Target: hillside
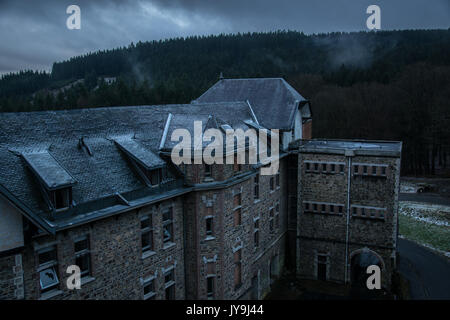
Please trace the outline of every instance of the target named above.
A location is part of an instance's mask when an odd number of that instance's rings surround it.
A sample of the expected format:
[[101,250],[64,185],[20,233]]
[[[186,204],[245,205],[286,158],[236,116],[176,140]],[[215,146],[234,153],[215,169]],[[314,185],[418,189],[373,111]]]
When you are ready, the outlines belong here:
[[[29,71],[6,75],[0,79],[0,111],[18,111],[124,105],[187,103],[196,98],[216,81],[221,71],[226,78],[249,77],[283,77],[312,102],[314,117],[313,133],[315,137],[343,138],[391,139],[404,141],[403,172],[416,175],[441,173],[448,174],[446,161],[450,152],[450,30],[391,31],[323,34],[309,36],[292,31],[182,38],[132,44],[125,48],[96,52],[54,63],[51,74]],[[110,82],[102,81],[104,77],[116,79]]]

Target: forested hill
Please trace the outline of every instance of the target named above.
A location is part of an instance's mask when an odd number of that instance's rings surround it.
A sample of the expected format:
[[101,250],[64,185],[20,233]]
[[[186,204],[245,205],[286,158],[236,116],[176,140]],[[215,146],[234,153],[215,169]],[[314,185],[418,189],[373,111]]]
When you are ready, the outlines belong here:
[[312,102],[314,117],[313,133],[316,137],[341,138],[396,139],[405,141],[403,171],[417,174],[434,172],[436,167],[446,167],[450,137],[450,29],[444,30],[418,30],[342,33],[311,35],[290,31],[182,38],[131,44],[127,47],[91,53],[54,64],[51,73],[28,71],[5,75],[0,80],[0,111],[23,111],[102,106],[176,103],[189,103],[217,81],[220,72],[227,78],[250,77],[283,77]]

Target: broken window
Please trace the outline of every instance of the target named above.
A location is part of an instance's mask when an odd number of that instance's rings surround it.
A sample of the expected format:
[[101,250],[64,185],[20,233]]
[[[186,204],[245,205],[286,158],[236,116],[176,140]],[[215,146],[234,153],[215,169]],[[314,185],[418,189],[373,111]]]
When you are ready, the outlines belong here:
[[166,243],[173,242],[173,209],[174,208],[170,207],[163,214],[163,242]]
[[55,246],[51,246],[42,250],[38,252],[39,274],[40,291],[43,293],[53,290],[58,289],[59,281],[57,271],[57,255]]

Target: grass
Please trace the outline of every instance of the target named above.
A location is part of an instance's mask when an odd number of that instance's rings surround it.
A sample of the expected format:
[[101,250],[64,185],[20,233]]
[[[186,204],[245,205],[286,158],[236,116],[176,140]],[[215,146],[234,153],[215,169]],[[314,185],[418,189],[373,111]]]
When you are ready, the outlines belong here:
[[450,251],[450,228],[446,226],[440,226],[418,221],[411,217],[403,215],[400,215],[399,218],[399,230],[400,234],[406,238],[420,243],[429,245],[437,249],[442,250],[448,252]]

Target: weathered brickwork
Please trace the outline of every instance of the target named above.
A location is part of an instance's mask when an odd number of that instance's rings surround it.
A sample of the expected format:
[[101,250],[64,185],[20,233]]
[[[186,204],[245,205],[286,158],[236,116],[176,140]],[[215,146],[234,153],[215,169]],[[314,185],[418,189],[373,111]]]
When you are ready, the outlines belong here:
[[[285,162],[283,159],[280,163],[280,172],[279,179],[274,176],[262,176],[250,171],[249,165],[242,165],[240,172],[233,172],[233,166],[228,165],[212,167],[211,176],[206,182],[220,181],[219,179],[236,179],[236,183],[211,190],[197,191],[185,196],[186,212],[187,268],[190,276],[187,282],[187,298],[202,299],[212,298],[219,299],[260,298],[270,290],[270,278],[274,279],[280,272],[284,265],[287,224],[287,206],[285,198],[287,173]],[[235,285],[235,255],[236,250],[241,250],[241,269],[242,281],[239,287]],[[209,236],[206,232],[206,219],[213,216],[213,231]],[[213,276],[214,289],[213,294],[208,296],[207,287],[207,280]],[[255,223],[258,219],[259,244],[255,248]],[[187,172],[198,170],[203,173],[204,168],[192,167],[187,168]],[[236,211],[240,211],[241,219],[240,223],[236,225]],[[258,179],[259,195],[255,195],[255,179]],[[272,260],[274,270],[270,276],[270,264]],[[240,199],[240,204],[236,202],[235,196]],[[269,187],[272,181],[274,190]],[[190,173],[192,177],[198,173]],[[269,210],[273,210],[273,218]]]
[[[319,275],[318,268],[318,259],[326,268],[326,280],[341,282],[352,279],[351,268],[353,256],[363,251],[370,252],[381,260],[382,274],[382,283],[385,288],[390,288],[392,273],[395,267],[395,259],[397,235],[397,208],[400,162],[399,157],[364,156],[358,155],[352,156],[350,168],[348,158],[342,154],[330,154],[307,152],[300,152],[298,163],[299,173],[298,209],[297,273],[300,277],[317,279]],[[350,204],[347,248],[347,214],[348,200]],[[349,168],[350,172],[350,184],[348,186]],[[382,171],[377,169],[382,167],[387,169]],[[372,165],[377,167],[372,171]],[[347,190],[350,185],[350,195]]]
[[[166,201],[79,227],[57,233],[54,237],[46,236],[34,239],[31,246],[27,246],[25,251],[23,261],[25,273],[25,299],[49,298],[60,299],[144,299],[142,280],[155,276],[155,285],[156,299],[165,299],[164,271],[173,266],[175,271],[175,299],[184,299],[185,295],[184,272],[184,253],[182,203],[181,198],[176,198]],[[81,290],[68,290],[66,284],[69,275],[65,272],[69,265],[75,264],[74,245],[74,239],[87,235],[90,243],[91,273],[86,282],[82,281]],[[45,295],[40,294],[37,254],[38,249],[55,244],[57,252],[57,273],[60,283],[57,289]],[[154,232],[153,236],[154,246],[154,252],[149,255],[142,255],[141,242],[140,217],[151,213],[153,220]],[[163,245],[162,224],[162,212],[169,207],[173,207],[173,243]]]

